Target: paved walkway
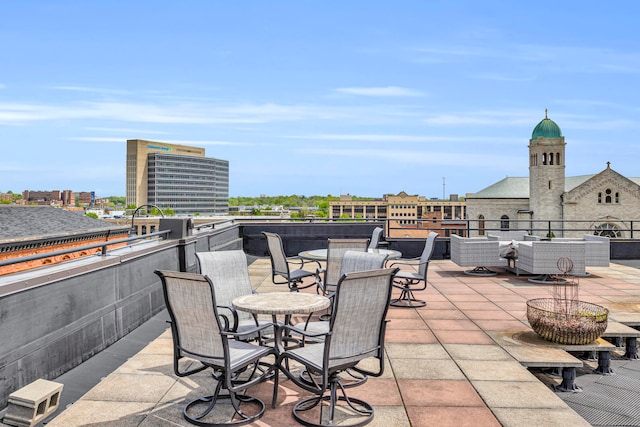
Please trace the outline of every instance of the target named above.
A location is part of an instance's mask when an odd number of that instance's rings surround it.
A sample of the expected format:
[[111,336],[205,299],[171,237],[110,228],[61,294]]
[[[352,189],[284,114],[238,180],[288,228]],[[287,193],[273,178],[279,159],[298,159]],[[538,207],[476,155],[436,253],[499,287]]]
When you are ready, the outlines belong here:
[[[416,309],[390,308],[388,316],[390,321],[386,339],[387,365],[382,378],[372,378],[364,385],[350,390],[350,395],[372,403],[376,409],[372,426],[545,426],[568,425],[572,426],[607,425],[592,418],[590,423],[582,416],[591,416],[584,405],[572,403],[569,398],[582,393],[555,393],[549,385],[560,383],[560,379],[524,368],[491,337],[497,333],[516,333],[530,330],[526,322],[526,300],[538,297],[548,297],[552,287],[528,283],[525,277],[503,272],[495,277],[472,277],[463,274],[462,269],[449,261],[433,261],[430,266],[428,289],[421,294],[428,302],[427,307]],[[172,370],[172,347],[169,330],[157,337],[46,425],[53,427],[92,426],[113,427],[189,426],[182,416],[184,402],[210,390],[213,382],[206,372],[183,379],[175,377]],[[591,276],[580,280],[580,299],[609,307],[613,319],[618,313],[624,316],[640,316],[640,276],[636,268],[615,264],[608,268],[590,268]],[[306,393],[281,376],[278,407],[267,410],[256,426],[297,426],[291,415],[291,407]],[[259,259],[250,266],[252,285],[260,292],[281,291],[284,287],[271,284],[269,259]],[[604,377],[590,374],[588,362],[576,382],[590,386]],[[272,382],[256,386],[250,393],[270,402]],[[640,419],[631,413],[623,425],[640,425]],[[624,361],[633,370],[640,369],[640,361]],[[618,356],[614,355],[614,370],[618,365]],[[65,384],[63,398],[70,385]],[[637,407],[637,398],[630,405]]]

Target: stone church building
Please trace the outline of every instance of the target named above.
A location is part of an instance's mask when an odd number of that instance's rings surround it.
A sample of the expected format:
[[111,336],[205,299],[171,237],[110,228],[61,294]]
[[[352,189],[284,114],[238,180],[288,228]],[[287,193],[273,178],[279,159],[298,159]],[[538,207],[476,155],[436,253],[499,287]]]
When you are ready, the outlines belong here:
[[608,161],[605,169],[595,175],[565,176],[565,155],[566,143],[559,126],[545,114],[545,118],[534,128],[529,144],[529,177],[508,177],[466,197],[467,217],[470,221],[471,235],[483,235],[500,230],[527,230],[532,234],[547,237],[578,237],[584,234],[595,234],[618,238],[631,238],[632,223],[637,231],[640,221],[640,178],[628,178],[613,170]]

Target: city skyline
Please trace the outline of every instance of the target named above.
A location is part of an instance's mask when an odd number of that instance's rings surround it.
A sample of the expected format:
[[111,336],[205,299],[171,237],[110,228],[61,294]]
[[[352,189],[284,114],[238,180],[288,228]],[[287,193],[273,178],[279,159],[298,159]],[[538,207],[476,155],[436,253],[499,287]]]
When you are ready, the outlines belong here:
[[640,39],[635,21],[640,5],[628,0],[608,8],[593,1],[538,2],[513,5],[503,2],[325,2],[321,3],[204,1],[183,3],[142,1],[133,3],[62,1],[43,2],[29,1],[0,3],[3,66],[0,72],[0,132],[3,149],[0,165],[0,191],[51,190],[95,191],[98,197],[125,195],[126,139],[139,139],[204,147],[207,156],[229,161],[229,196],[351,194],[369,198],[403,191],[431,198],[476,192],[507,176],[528,176],[528,144],[533,128],[548,112],[566,137],[566,176],[599,173],[607,164],[624,176],[637,177],[635,136],[640,129],[640,103],[634,93],[640,74]]

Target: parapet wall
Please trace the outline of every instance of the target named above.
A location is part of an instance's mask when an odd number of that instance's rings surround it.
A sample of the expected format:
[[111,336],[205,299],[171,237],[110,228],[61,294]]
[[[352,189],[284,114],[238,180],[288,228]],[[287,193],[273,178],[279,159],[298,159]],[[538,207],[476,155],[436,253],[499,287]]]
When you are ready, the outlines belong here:
[[231,227],[222,231],[214,230],[194,236],[142,244],[116,250],[105,256],[97,256],[15,275],[2,276],[0,282],[0,410],[7,405],[8,395],[39,378],[52,380],[103,350],[165,308],[159,277],[153,273],[158,269],[195,271],[195,250],[242,249],[238,227]]

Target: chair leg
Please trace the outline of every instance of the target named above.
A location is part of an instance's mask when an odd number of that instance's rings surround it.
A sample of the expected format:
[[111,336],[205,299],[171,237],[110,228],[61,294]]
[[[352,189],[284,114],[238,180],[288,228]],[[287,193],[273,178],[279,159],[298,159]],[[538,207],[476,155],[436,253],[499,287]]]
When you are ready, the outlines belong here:
[[[324,394],[317,396],[313,396],[302,400],[295,405],[293,409],[293,417],[301,424],[312,427],[318,427],[333,426],[337,404],[344,401],[352,411],[352,415],[355,419],[354,423],[349,423],[348,420],[341,419],[339,425],[343,426],[356,427],[363,426],[372,421],[374,414],[373,407],[368,403],[360,399],[348,397],[346,393],[345,388],[342,384],[339,374],[332,374],[329,378],[329,386]],[[302,416],[305,412],[317,408],[320,404],[319,413],[320,411],[319,420],[317,423]],[[329,402],[328,407],[322,405],[323,402]],[[344,411],[341,411],[342,416],[346,416]],[[326,408],[328,414],[324,413]],[[340,408],[347,408],[347,405]]]
[[[188,403],[183,410],[183,417],[190,423],[198,426],[205,427],[238,426],[249,424],[263,416],[265,409],[265,404],[259,399],[254,397],[232,393],[221,395],[222,385],[224,380],[219,380],[213,395],[199,398]],[[223,421],[213,420],[210,422],[202,420],[211,413],[219,399],[229,399],[235,411],[234,416],[228,421]],[[252,415],[246,414],[240,407],[240,403],[247,403],[257,405],[257,412]],[[207,404],[206,408],[196,415],[191,415],[195,407],[202,404]]]
[[395,307],[408,308],[414,308],[423,307],[427,305],[426,301],[415,298],[413,291],[411,288],[409,283],[402,283],[402,285],[400,286],[394,284],[394,287],[402,289],[399,298],[395,298],[390,300],[390,305]]

